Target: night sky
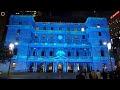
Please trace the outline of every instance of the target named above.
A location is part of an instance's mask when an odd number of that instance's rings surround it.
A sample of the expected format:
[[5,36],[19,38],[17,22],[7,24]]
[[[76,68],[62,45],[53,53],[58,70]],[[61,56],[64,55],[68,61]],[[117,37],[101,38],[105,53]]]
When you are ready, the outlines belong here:
[[55,21],[70,22],[77,22],[75,23],[79,22],[84,23],[86,21],[87,17],[104,17],[108,19],[108,21],[111,15],[112,15],[117,11],[61,11],[57,10],[59,11],[55,10],[51,10],[47,11],[40,11],[41,15],[39,16],[42,17],[38,20],[37,18],[38,21]]

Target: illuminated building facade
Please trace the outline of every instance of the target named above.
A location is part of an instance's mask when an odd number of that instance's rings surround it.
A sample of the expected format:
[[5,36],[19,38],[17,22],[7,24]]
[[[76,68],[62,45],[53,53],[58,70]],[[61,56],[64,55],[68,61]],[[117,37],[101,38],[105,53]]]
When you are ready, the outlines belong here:
[[120,61],[120,11],[115,12],[110,18],[109,23],[110,24],[108,24],[110,29],[110,33],[112,45],[113,55],[117,64],[118,61]]
[[[11,15],[10,19],[9,20],[9,25],[7,25],[8,29],[7,30],[6,41],[5,45],[7,46],[11,43],[18,42],[18,45],[15,45],[14,50],[13,49],[14,56],[12,59],[12,68],[11,72],[18,72],[16,71],[27,72],[29,71],[34,72],[56,72],[60,71],[65,72],[76,72],[80,69],[87,70],[98,70],[102,71],[104,67],[108,71],[111,69],[110,64],[110,56],[108,51],[107,44],[108,43],[110,42],[110,38],[108,24],[106,18],[102,18],[88,17],[85,23],[71,23],[59,22],[61,23],[55,22],[35,22],[34,18],[32,16],[26,15]],[[114,60],[112,57],[111,62],[112,60],[112,66],[114,66]]]

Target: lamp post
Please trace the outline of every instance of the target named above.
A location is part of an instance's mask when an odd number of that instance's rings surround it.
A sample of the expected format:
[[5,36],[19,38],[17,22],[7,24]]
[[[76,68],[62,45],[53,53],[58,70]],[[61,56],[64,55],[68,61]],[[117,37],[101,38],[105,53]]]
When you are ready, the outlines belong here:
[[111,43],[109,43],[111,42],[107,43],[107,46],[110,57],[110,61],[111,71],[113,71],[111,58]]
[[17,43],[19,42],[14,42],[16,43],[11,43],[9,44],[9,48],[10,60],[8,71],[8,75],[9,77],[11,63],[11,58],[13,54],[14,46],[19,44]]

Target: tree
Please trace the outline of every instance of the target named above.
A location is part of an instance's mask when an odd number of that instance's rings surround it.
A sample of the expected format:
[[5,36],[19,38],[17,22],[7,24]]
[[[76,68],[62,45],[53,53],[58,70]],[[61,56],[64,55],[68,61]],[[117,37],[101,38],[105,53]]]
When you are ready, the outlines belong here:
[[5,46],[4,45],[2,41],[0,44],[0,61],[1,63],[10,62],[9,65],[8,71],[8,75],[9,75],[11,62],[11,58],[13,57],[13,54],[11,50],[9,50],[9,47]]

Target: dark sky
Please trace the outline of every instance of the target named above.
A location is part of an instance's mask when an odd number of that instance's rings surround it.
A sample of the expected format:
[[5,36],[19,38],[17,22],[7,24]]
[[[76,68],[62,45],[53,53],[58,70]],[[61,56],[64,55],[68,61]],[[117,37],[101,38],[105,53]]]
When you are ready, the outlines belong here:
[[41,12],[42,14],[41,13],[42,17],[42,20],[45,21],[52,21],[50,20],[54,21],[58,21],[73,22],[79,22],[84,23],[86,21],[87,17],[104,17],[108,19],[109,21],[110,16],[114,14],[116,11],[94,11],[96,12],[92,11],[56,11],[58,10],[54,11],[56,10],[53,10],[49,11],[45,11]]

